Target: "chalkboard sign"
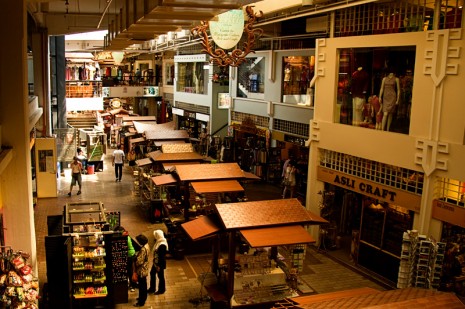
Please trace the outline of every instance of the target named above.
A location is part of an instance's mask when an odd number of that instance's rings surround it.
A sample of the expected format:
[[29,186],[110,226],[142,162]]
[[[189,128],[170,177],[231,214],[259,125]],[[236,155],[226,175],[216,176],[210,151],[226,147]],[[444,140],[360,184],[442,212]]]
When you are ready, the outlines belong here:
[[127,283],[128,279],[127,274],[128,252],[128,247],[127,236],[113,236],[111,247],[112,252],[111,256],[112,272],[113,282],[116,283],[123,282]]

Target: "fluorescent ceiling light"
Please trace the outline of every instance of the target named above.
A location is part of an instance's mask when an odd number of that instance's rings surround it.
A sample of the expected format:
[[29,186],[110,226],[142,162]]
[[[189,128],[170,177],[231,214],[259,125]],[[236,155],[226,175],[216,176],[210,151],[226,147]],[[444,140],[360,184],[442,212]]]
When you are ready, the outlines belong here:
[[67,35],[65,37],[65,41],[72,40],[104,40],[105,35],[108,33],[108,30],[103,30],[101,31],[97,31],[82,33]]

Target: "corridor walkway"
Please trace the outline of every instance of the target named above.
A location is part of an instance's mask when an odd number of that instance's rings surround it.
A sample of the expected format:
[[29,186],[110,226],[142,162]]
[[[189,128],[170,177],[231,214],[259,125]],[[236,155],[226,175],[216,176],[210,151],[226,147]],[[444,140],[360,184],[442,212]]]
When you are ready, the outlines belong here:
[[[104,162],[104,170],[91,175],[83,175],[83,186],[81,195],[76,195],[78,187],[74,187],[72,197],[67,196],[71,178],[69,169],[65,169],[65,175],[58,178],[58,197],[39,199],[35,208],[35,217],[39,273],[39,278],[41,285],[47,281],[46,270],[44,238],[47,233],[47,216],[58,215],[62,214],[64,205],[69,202],[102,202],[108,211],[121,211],[121,224],[134,236],[141,233],[145,234],[153,245],[153,237],[152,233],[154,229],[166,229],[163,223],[149,223],[147,211],[142,205],[139,197],[134,194],[132,173],[129,167],[125,164],[123,177],[121,182],[115,182],[114,171],[111,165],[111,155],[106,155]],[[182,260],[169,259],[166,272],[167,286],[167,292],[162,295],[149,295],[145,308],[168,308],[173,309],[196,308],[210,308],[209,302],[205,301],[206,291],[202,288],[198,277],[209,271],[209,266],[210,253],[200,253],[192,255],[188,255]],[[307,252],[307,257],[305,266],[300,278],[302,284],[309,287],[308,291],[312,293],[324,293],[364,287],[369,287],[384,291],[382,286],[354,271],[337,263],[325,255],[317,252],[312,246]],[[250,200],[278,199],[281,195],[280,188],[263,182],[249,183],[246,187],[246,193]],[[129,303],[117,305],[114,309],[122,309],[133,308],[132,304],[136,302],[137,292],[129,292]],[[113,152],[109,149],[108,154]]]

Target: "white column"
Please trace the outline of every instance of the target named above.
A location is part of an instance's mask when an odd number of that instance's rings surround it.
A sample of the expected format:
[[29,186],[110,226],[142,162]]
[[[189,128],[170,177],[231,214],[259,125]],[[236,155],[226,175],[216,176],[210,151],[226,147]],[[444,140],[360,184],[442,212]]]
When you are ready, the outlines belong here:
[[3,1],[0,16],[3,25],[0,29],[0,36],[8,41],[8,48],[3,48],[0,52],[0,122],[2,126],[2,143],[13,148],[13,158],[9,164],[0,176],[0,205],[4,220],[4,230],[6,246],[11,246],[13,250],[22,250],[30,253],[32,266],[37,273],[36,245],[34,220],[31,172],[31,159],[29,145],[28,99],[27,74],[27,27],[26,0]]

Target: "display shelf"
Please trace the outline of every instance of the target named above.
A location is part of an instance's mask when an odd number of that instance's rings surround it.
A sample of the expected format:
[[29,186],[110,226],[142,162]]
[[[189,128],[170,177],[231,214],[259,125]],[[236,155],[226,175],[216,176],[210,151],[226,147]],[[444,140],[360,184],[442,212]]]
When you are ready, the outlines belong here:
[[438,288],[441,280],[442,266],[444,259],[445,243],[435,241],[434,239],[428,238],[424,235],[420,235],[415,231],[408,230],[403,235],[401,254],[401,258],[397,286],[399,288],[413,287],[422,288]]
[[72,255],[73,261],[72,265],[73,291],[73,295],[75,299],[106,297],[108,293],[106,284],[107,280],[106,272],[107,264],[105,260],[106,256],[105,243],[103,234],[87,236],[74,236],[73,239]]

